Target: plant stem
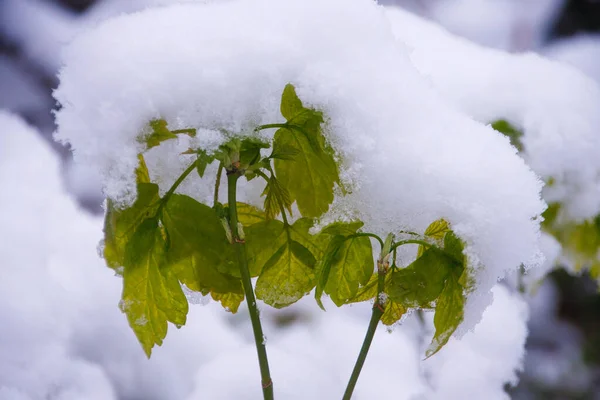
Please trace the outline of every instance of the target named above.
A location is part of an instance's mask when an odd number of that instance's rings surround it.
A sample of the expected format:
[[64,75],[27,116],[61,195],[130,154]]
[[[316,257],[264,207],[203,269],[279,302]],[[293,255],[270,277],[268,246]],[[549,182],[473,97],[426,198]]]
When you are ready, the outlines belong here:
[[346,238],[346,240],[358,237],[370,237],[376,239],[379,243],[381,248],[385,247],[384,246],[384,243],[382,239],[377,235],[372,233],[359,232],[351,235]]
[[185,179],[196,167],[196,161],[194,161],[179,177],[173,184],[160,201],[160,204],[157,211],[157,215],[161,211],[177,188]]
[[392,250],[394,250],[398,247],[407,244],[417,244],[422,245],[428,247],[437,247],[430,243],[423,240],[411,239],[407,239],[409,240],[404,240],[397,242],[392,246]]
[[171,131],[172,133],[177,134],[183,134],[181,133],[187,134],[192,137],[196,135],[196,129],[190,128],[188,129],[183,129]]
[[358,357],[344,394],[343,400],[350,400],[370,348],[376,329],[381,318],[384,313],[385,304],[383,304],[381,299],[384,288],[385,278],[386,271],[382,267],[382,262],[381,258],[378,262],[378,290],[368,328]]
[[276,128],[284,128],[288,127],[288,124],[282,123],[276,123],[272,124],[267,124],[258,126],[253,130],[257,132],[261,130]]
[[228,186],[228,195],[230,226],[233,236],[233,245],[236,249],[237,256],[238,256],[241,278],[250,315],[254,336],[259,362],[263,392],[263,396],[265,400],[273,400],[273,385],[270,374],[264,336],[259,316],[259,311],[257,306],[247,262],[247,257],[244,239],[240,233],[238,227],[238,222],[236,192],[237,181],[240,176],[239,170],[227,170]]
[[218,202],[219,194],[219,189],[221,181],[222,172],[224,167],[222,161],[219,165],[216,177],[214,193],[214,198],[213,207],[217,207],[216,206]]

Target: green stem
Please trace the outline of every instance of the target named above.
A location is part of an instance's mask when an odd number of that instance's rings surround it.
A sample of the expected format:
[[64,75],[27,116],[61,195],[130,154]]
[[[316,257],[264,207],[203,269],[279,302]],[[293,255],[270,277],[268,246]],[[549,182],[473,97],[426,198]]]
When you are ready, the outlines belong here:
[[346,238],[346,240],[358,237],[370,237],[376,239],[379,243],[382,249],[383,249],[384,245],[384,243],[382,239],[377,235],[372,233],[368,233],[362,232],[360,233],[356,233],[351,235]]
[[343,400],[350,400],[354,390],[374,337],[378,323],[384,313],[385,305],[381,300],[384,289],[385,277],[386,272],[381,267],[382,261],[381,258],[378,262],[378,290],[368,328],[358,357],[344,394]]
[[219,194],[219,190],[223,168],[223,164],[222,161],[219,165],[217,173],[216,178],[214,193],[214,198],[213,207],[216,207],[218,200]]
[[248,266],[245,243],[239,232],[238,223],[236,192],[237,181],[240,176],[239,170],[227,170],[228,184],[228,195],[230,226],[233,236],[233,245],[236,249],[237,256],[238,256],[241,278],[250,315],[254,336],[259,362],[263,392],[263,396],[265,400],[273,400],[273,385],[270,374],[264,336],[259,316],[259,311],[256,302]]
[[187,134],[190,136],[195,136],[197,131],[195,130],[197,129],[189,128],[187,129],[183,129],[171,131],[171,133],[176,134],[183,134],[181,133]]
[[173,184],[160,201],[160,204],[157,211],[157,215],[161,211],[177,188],[196,167],[196,161],[194,161],[179,177]]
[[262,130],[276,128],[285,128],[289,127],[289,125],[284,123],[275,123],[273,124],[267,124],[258,126],[254,129],[256,132]]
[[392,250],[394,250],[398,247],[402,245],[409,244],[417,244],[422,245],[428,247],[437,247],[430,243],[423,240],[411,239],[407,239],[409,240],[404,240],[397,242],[392,246]]

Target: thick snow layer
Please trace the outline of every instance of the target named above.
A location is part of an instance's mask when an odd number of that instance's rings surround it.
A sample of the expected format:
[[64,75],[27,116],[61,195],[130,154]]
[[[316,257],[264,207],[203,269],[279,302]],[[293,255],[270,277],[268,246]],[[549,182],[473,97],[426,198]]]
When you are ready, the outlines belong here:
[[[261,399],[257,362],[247,315],[243,309],[236,315],[227,314],[217,303],[191,307],[187,325],[180,329],[170,329],[165,342],[148,361],[117,305],[120,295],[121,282],[96,254],[96,245],[101,233],[102,221],[81,211],[61,186],[58,158],[35,132],[16,117],[0,111],[0,185],[11,188],[10,195],[0,197],[0,255],[2,274],[0,287],[0,400],[95,400],[140,399],[148,400]],[[424,375],[419,361],[423,357],[418,320],[410,318],[390,334],[382,327],[377,333],[356,390],[356,400],[369,400],[374,398],[407,400],[437,397],[449,399],[452,382],[468,385],[483,398],[502,398],[504,382],[511,381],[523,350],[525,316],[520,302],[503,288],[494,288],[494,301],[484,314],[482,322],[461,341],[453,340],[425,365]],[[262,306],[277,398],[329,400],[341,396],[363,338],[369,318],[369,304],[337,309],[331,305],[325,314],[308,298],[289,310],[275,310]],[[296,313],[296,321],[282,327],[275,322],[285,313]],[[461,368],[466,354],[469,360],[468,368]]]
[[578,69],[600,84],[600,35],[596,34],[582,34],[577,36],[562,39],[552,43],[548,46],[542,49],[542,53],[549,58],[569,64]]
[[549,202],[559,201],[563,203],[568,217],[578,220],[592,217],[600,213],[600,158],[596,157],[600,150],[600,135],[596,132],[600,122],[600,92],[596,83],[571,67],[547,60],[535,54],[510,55],[496,50],[483,48],[468,41],[448,34],[443,28],[396,8],[388,8],[386,12],[398,41],[410,47],[410,58],[417,67],[443,95],[459,109],[481,122],[490,123],[499,119],[505,119],[524,131],[524,157],[528,165],[544,179],[554,181],[554,185],[545,188],[544,199]]
[[62,48],[67,44],[82,30],[112,16],[142,10],[149,7],[188,2],[199,2],[203,0],[104,0],[95,5],[81,17],[69,11],[66,8],[44,0],[3,0],[0,4],[0,32],[13,42],[21,46],[27,58],[53,75],[61,65],[61,58]]
[[424,14],[453,33],[486,46],[503,49],[509,51],[520,51],[539,47],[547,35],[551,24],[566,0],[503,0],[499,1],[481,0],[438,0],[429,2],[427,10]]
[[518,383],[517,371],[522,370],[525,342],[528,332],[527,328],[528,310],[527,304],[519,297],[512,294],[504,287],[498,286],[493,289],[494,302],[485,312],[482,320],[475,330],[464,335],[461,340],[451,339],[446,348],[441,350],[438,357],[431,357],[425,364],[425,375],[430,377],[429,383],[434,393],[426,398],[431,399],[466,399],[507,400],[511,397],[501,390],[489,391],[493,387],[498,388],[506,384],[513,386]]
[[[145,148],[136,140],[150,119],[164,117],[173,128],[194,127],[200,130],[195,145],[214,146],[221,140],[219,129],[245,133],[260,124],[280,122],[279,103],[284,84],[294,83],[303,102],[323,110],[328,118],[328,137],[343,159],[344,176],[352,194],[337,200],[331,215],[352,214],[364,220],[366,229],[383,235],[403,229],[422,231],[441,216],[451,222],[455,232],[467,242],[472,267],[486,266],[477,272],[478,287],[484,296],[505,271],[536,259],[539,228],[536,218],[545,207],[539,198],[540,183],[503,136],[449,107],[412,66],[404,46],[399,45],[390,29],[383,8],[368,0],[287,1],[261,0],[238,0],[205,5],[193,4],[156,9],[114,18],[79,36],[65,51],[65,63],[55,97],[63,106],[57,114],[57,139],[71,144],[77,161],[96,167],[104,175],[106,195],[118,201],[131,202],[135,195],[134,170],[137,164],[136,154]],[[183,140],[154,148],[147,157],[151,175],[165,191],[191,160],[177,154],[189,145]],[[190,178],[180,189],[203,201],[211,192],[213,175],[210,170],[204,180]],[[487,301],[469,301],[466,327],[473,327]],[[257,199],[258,189],[250,184],[241,192],[250,200]]]

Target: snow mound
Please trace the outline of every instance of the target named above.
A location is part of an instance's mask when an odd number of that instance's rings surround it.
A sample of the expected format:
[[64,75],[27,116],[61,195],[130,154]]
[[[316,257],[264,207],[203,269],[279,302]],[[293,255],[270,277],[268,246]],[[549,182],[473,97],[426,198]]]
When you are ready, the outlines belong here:
[[[199,129],[196,145],[213,147],[222,141],[221,129],[242,134],[260,124],[280,122],[279,103],[284,85],[292,82],[304,103],[324,111],[327,118],[327,137],[343,160],[343,177],[352,194],[336,200],[329,216],[352,215],[364,220],[366,230],[381,234],[403,230],[423,231],[433,221],[442,217],[450,221],[455,232],[466,241],[472,267],[477,269],[478,288],[484,296],[498,279],[522,263],[538,263],[539,215],[545,207],[539,196],[541,183],[518,156],[505,137],[453,109],[414,68],[405,47],[398,44],[390,28],[383,8],[368,0],[294,0],[283,3],[272,0],[237,0],[206,4],[184,4],[116,17],[79,36],[65,51],[65,64],[55,96],[63,107],[57,113],[57,139],[71,144],[77,161],[96,167],[103,174],[106,196],[126,204],[135,198],[134,170],[138,154],[145,147],[136,140],[150,120],[163,117],[173,129],[192,127]],[[147,157],[151,175],[164,192],[189,163],[189,159],[177,155],[188,147],[185,139],[154,148]],[[210,170],[207,177],[187,180],[180,190],[201,200],[209,196],[212,186]],[[483,301],[469,301],[465,327],[473,327],[490,297]],[[242,189],[246,198],[256,202],[257,188],[251,184]]]

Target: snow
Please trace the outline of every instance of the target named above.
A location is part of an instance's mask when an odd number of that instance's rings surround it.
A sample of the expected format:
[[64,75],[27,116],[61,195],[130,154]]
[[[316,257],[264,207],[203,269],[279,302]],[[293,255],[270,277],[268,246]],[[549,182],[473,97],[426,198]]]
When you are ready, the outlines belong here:
[[449,34],[442,28],[399,9],[388,8],[386,12],[398,40],[411,48],[410,55],[412,61],[438,91],[457,108],[483,123],[489,123],[503,118],[524,131],[523,143],[525,150],[523,156],[529,166],[546,181],[553,179],[554,185],[545,187],[543,198],[548,202],[558,201],[565,205],[566,217],[578,221],[595,216],[600,212],[600,159],[596,156],[600,150],[600,135],[595,131],[600,122],[600,92],[596,83],[572,67],[545,59],[535,54],[510,55],[500,51],[485,48]]
[[600,35],[594,34],[582,34],[571,37],[562,39],[555,42],[544,48],[542,52],[546,57],[569,64],[581,71],[597,82],[600,82]]
[[[55,98],[64,106],[57,113],[57,139],[72,144],[76,161],[96,168],[103,177],[106,196],[124,205],[135,199],[134,169],[143,146],[136,140],[150,119],[165,118],[173,129],[192,127],[203,129],[196,144],[213,146],[221,128],[241,134],[252,130],[256,125],[281,121],[278,107],[283,86],[291,81],[303,102],[324,111],[328,119],[327,136],[343,159],[344,176],[352,194],[337,199],[327,219],[354,214],[365,222],[365,229],[382,235],[400,230],[423,231],[432,222],[443,216],[466,243],[471,267],[476,269],[477,293],[468,303],[463,332],[474,326],[491,297],[488,290],[508,271],[523,263],[535,265],[541,261],[538,253],[539,217],[545,206],[539,197],[541,183],[518,156],[506,138],[449,105],[413,67],[406,48],[395,39],[383,9],[369,0],[290,1],[283,3],[271,0],[237,0],[210,4],[184,4],[119,16],[79,35],[67,49]],[[164,192],[192,160],[176,155],[188,147],[187,138],[152,149],[147,159],[151,175]],[[179,190],[203,201],[211,195],[214,174],[209,169],[204,179],[190,178]],[[260,191],[255,180],[240,190],[249,202],[256,202]]]
[[[165,342],[148,361],[117,306],[122,282],[96,255],[96,245],[101,235],[102,220],[80,210],[61,185],[58,158],[34,130],[12,115],[0,111],[0,184],[11,189],[9,195],[0,197],[0,238],[0,257],[3,271],[0,288],[0,400],[36,400],[48,398],[59,400],[109,400],[138,398],[147,400],[261,398],[255,352],[246,310],[234,315],[224,312],[217,303],[191,307],[187,325],[180,329],[171,329]],[[427,375],[422,373],[421,329],[417,319],[412,318],[389,334],[382,326],[376,336],[356,391],[356,400],[383,399],[451,398],[443,395],[453,382],[470,387],[484,398],[503,398],[503,382],[512,380],[523,353],[525,314],[522,301],[502,287],[493,289],[494,301],[486,311],[480,324],[460,341],[454,339],[436,356],[426,362]],[[370,304],[338,309],[330,305],[327,313],[321,312],[309,298],[282,312],[260,304],[265,326],[277,397],[288,399],[329,399],[339,397],[348,377],[368,323]],[[281,312],[295,313],[298,321],[281,327],[276,321]],[[464,363],[465,354],[469,355],[469,368],[453,367]],[[478,365],[486,369],[482,375]]]
[[481,0],[443,0],[431,2],[426,16],[455,34],[486,46],[511,51],[522,51],[539,47],[547,35],[550,25],[565,2],[565,0],[501,0],[497,1]]
[[[497,388],[505,384],[516,385],[518,381],[517,372],[522,369],[525,342],[528,332],[526,321],[528,320],[528,307],[524,300],[511,294],[505,287],[498,286],[493,289],[494,303],[485,311],[483,319],[474,332],[469,332],[460,340],[453,339],[440,353],[440,357],[432,357],[425,364],[425,373],[431,377],[429,382],[435,393],[429,399],[462,399],[466,398],[498,400],[510,398],[507,393],[498,390],[490,391],[491,386]],[[493,338],[493,345],[490,345],[490,338]]]

